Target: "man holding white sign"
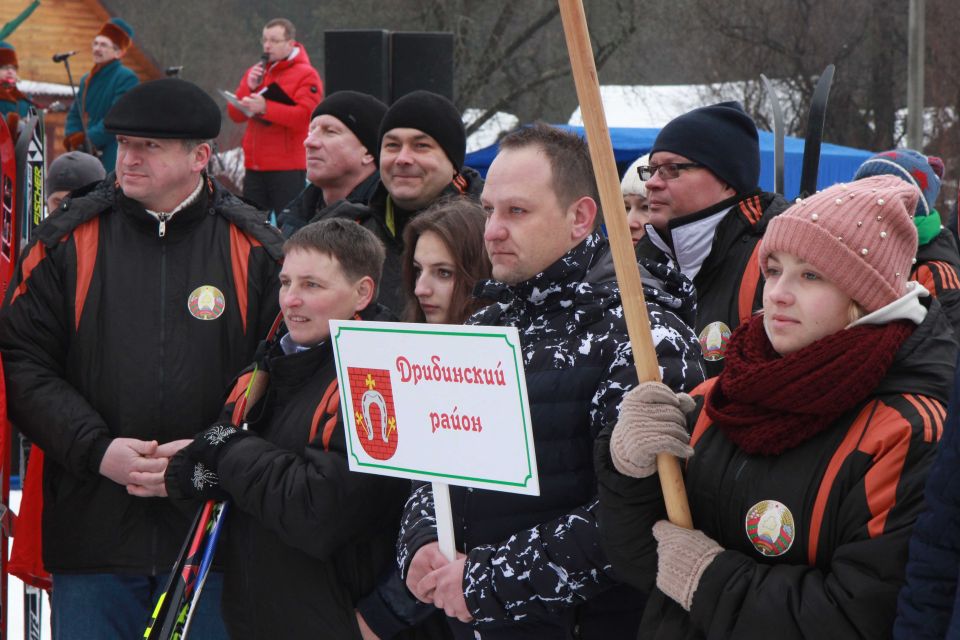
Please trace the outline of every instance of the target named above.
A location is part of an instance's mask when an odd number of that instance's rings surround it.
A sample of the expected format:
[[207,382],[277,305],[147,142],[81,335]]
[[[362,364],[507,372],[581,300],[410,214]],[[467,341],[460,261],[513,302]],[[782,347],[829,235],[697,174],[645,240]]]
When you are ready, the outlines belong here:
[[[485,283],[482,297],[500,301],[472,317],[467,323],[516,327],[520,334],[539,476],[540,496],[526,496],[460,487],[450,487],[452,513],[458,557],[449,562],[438,549],[433,497],[429,484],[417,488],[405,507],[398,547],[398,562],[409,589],[418,599],[444,609],[456,638],[568,638],[577,630],[581,638],[633,637],[639,622],[643,594],[618,585],[605,571],[610,566],[599,547],[592,451],[594,438],[604,426],[616,422],[622,395],[638,383],[608,243],[600,234],[596,186],[587,146],[581,138],[544,125],[534,125],[504,137],[488,175],[481,201],[488,216],[485,241],[496,281]],[[649,317],[664,382],[676,390],[691,388],[703,379],[698,340],[684,320],[692,322],[694,307],[691,284],[676,272],[654,265],[659,280],[643,270]]]

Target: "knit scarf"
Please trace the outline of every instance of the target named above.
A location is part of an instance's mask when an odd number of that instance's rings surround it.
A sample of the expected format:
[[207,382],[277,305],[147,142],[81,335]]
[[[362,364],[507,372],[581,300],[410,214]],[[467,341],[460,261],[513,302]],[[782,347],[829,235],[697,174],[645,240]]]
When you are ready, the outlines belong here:
[[763,315],[757,315],[736,330],[730,339],[725,357],[725,366],[712,390],[705,399],[705,410],[708,416],[738,448],[752,455],[778,455],[812,438],[867,398],[887,373],[897,351],[916,326],[901,320],[884,325],[864,325],[842,330],[820,339],[796,352],[781,357],[773,348],[763,327]]
[[17,88],[16,84],[0,84],[0,100],[5,101],[16,102],[20,100],[30,100]]

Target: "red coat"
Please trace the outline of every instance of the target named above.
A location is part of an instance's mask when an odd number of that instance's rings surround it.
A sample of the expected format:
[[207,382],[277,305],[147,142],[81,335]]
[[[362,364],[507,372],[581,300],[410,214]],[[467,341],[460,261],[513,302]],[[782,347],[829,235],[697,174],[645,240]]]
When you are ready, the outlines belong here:
[[[228,105],[228,115],[236,123],[248,122],[243,141],[246,168],[261,171],[306,170],[303,142],[307,135],[311,114],[323,97],[323,84],[318,72],[313,68],[303,45],[294,42],[295,48],[293,57],[270,64],[258,91],[262,91],[274,83],[296,103],[292,106],[268,99],[266,113],[249,119],[233,105]],[[244,74],[235,92],[239,99],[254,93],[248,87],[247,78],[254,66]]]

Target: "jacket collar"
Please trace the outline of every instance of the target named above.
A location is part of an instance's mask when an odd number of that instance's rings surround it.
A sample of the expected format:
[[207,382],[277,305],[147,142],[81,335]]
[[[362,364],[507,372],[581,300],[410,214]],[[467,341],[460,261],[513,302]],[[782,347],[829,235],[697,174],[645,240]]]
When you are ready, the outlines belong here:
[[505,307],[513,305],[517,307],[525,307],[535,310],[543,310],[559,306],[565,302],[572,302],[585,295],[591,293],[597,284],[590,273],[591,268],[606,248],[607,242],[598,232],[594,232],[542,272],[526,281],[511,286],[494,280],[480,281],[475,290],[475,297],[495,300]]
[[732,204],[711,213],[713,207],[704,215],[691,216],[672,221],[664,235],[648,223],[646,229],[652,243],[667,255],[676,267],[691,280],[696,277],[712,249],[717,228],[729,213],[733,205]]

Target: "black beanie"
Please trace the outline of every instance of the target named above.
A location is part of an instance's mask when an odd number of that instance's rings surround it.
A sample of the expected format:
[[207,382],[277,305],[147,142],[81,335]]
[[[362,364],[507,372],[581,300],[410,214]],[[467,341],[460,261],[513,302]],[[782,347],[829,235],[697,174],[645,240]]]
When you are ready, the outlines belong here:
[[193,83],[178,78],[167,78],[146,82],[135,86],[120,97],[104,118],[104,128],[112,134],[147,138],[197,140],[206,140],[214,138],[219,134],[221,123],[220,108],[207,93]]
[[352,132],[371,155],[378,157],[379,138],[378,137],[380,125],[387,110],[386,105],[376,98],[368,94],[347,90],[341,90],[327,96],[316,106],[311,116],[311,120],[323,114],[332,116],[339,120]]
[[420,130],[434,138],[443,150],[457,171],[461,169],[465,160],[466,138],[465,129],[459,112],[452,102],[441,95],[423,90],[418,90],[401,97],[390,106],[384,117],[380,128],[379,139],[381,143],[385,133],[396,128],[410,128]]
[[759,183],[760,165],[758,134],[755,124],[739,102],[725,102],[695,109],[674,119],[661,129],[650,152],[651,156],[661,150],[678,154],[703,165],[739,194],[745,194],[755,190]]

